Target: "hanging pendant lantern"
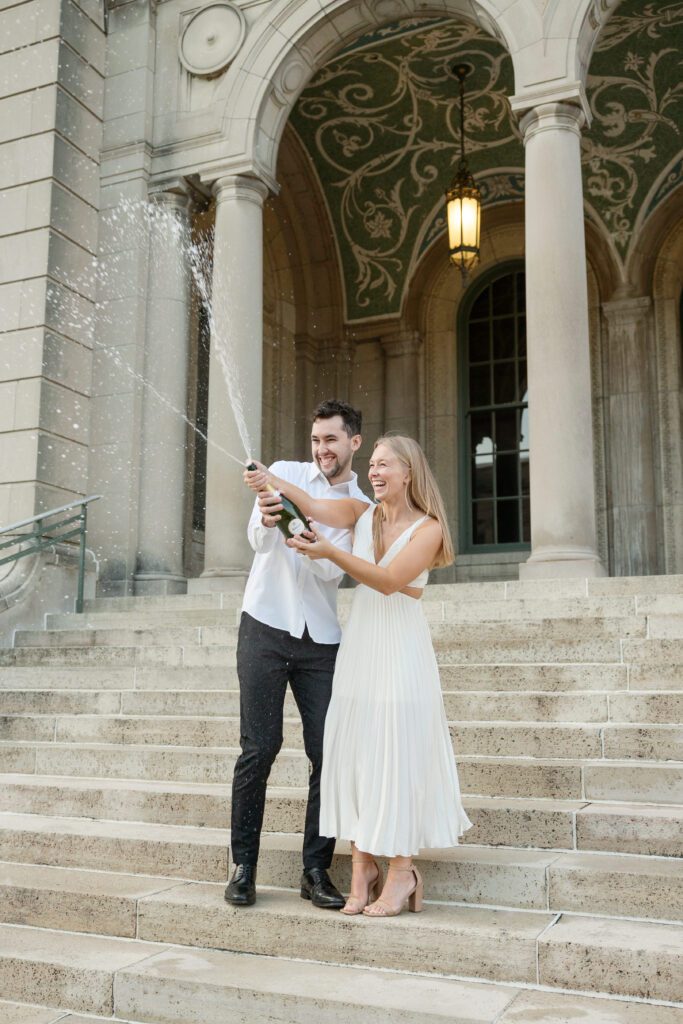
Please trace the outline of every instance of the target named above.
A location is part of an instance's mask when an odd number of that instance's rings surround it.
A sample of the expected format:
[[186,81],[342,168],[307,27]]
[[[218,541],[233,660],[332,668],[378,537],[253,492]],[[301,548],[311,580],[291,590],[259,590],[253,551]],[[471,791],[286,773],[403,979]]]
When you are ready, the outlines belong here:
[[468,166],[465,153],[464,106],[464,80],[472,70],[471,65],[457,63],[450,69],[459,82],[460,92],[460,157],[455,175],[446,193],[448,234],[450,258],[454,265],[460,269],[464,281],[480,256],[481,193]]

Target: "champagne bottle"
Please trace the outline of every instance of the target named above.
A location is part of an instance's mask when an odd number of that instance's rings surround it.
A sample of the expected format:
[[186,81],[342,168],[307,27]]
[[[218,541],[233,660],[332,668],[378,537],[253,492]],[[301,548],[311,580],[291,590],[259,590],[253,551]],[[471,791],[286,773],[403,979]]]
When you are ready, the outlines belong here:
[[[266,488],[274,493],[279,493],[280,501],[283,507],[279,514],[280,518],[277,524],[276,524],[286,539],[301,535],[308,527],[307,519],[295,504],[281,492],[277,492],[275,488],[269,484]],[[255,471],[258,467],[251,461],[247,466],[248,471]]]

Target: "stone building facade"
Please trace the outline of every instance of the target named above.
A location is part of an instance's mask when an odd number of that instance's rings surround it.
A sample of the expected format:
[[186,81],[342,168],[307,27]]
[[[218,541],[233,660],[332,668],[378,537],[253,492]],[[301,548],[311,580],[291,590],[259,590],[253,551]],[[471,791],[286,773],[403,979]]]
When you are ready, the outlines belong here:
[[[321,397],[339,396],[363,408],[365,441],[357,464],[362,478],[373,438],[386,430],[405,431],[422,441],[443,488],[459,553],[445,580],[683,573],[683,373],[681,295],[683,286],[682,3],[599,0],[117,0],[2,0],[0,14],[0,521],[3,525],[96,492],[89,532],[103,594],[162,593],[241,586],[251,558],[243,533],[250,500],[227,453],[306,459],[310,411]],[[470,62],[465,124],[469,159],[483,193],[481,261],[465,283],[448,263],[443,196],[458,150],[457,91],[447,69],[456,58]],[[238,399],[245,420],[241,434],[233,409]],[[211,277],[211,307],[201,303]]]

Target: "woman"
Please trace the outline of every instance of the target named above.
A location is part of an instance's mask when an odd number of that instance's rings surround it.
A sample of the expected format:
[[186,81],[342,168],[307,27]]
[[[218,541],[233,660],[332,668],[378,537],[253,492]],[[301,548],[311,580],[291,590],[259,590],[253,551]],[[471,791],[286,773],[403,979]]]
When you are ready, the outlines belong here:
[[[382,917],[399,915],[407,901],[410,910],[422,910],[423,883],[411,859],[423,848],[452,847],[471,824],[463,809],[435,656],[420,601],[430,568],[451,564],[453,550],[440,493],[420,446],[409,437],[391,436],[376,441],[368,475],[378,504],[371,507],[356,499],[318,500],[262,469],[244,476],[255,491],[270,483],[296,503],[304,514],[327,525],[355,529],[353,553],[341,551],[312,529],[311,539],[295,538],[287,542],[307,558],[329,559],[359,582],[337,657],[331,701],[325,725],[321,797],[320,834],[352,840],[352,890],[342,913]],[[385,886],[376,856],[391,859]]]

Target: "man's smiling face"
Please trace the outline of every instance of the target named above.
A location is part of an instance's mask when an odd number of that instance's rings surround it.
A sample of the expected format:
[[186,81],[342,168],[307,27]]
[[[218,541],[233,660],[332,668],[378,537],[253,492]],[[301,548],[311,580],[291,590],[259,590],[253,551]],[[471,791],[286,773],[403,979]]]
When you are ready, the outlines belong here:
[[311,434],[312,458],[330,484],[346,480],[350,472],[353,455],[360,445],[361,441],[360,435],[349,437],[340,414],[326,419],[318,419],[314,421]]

